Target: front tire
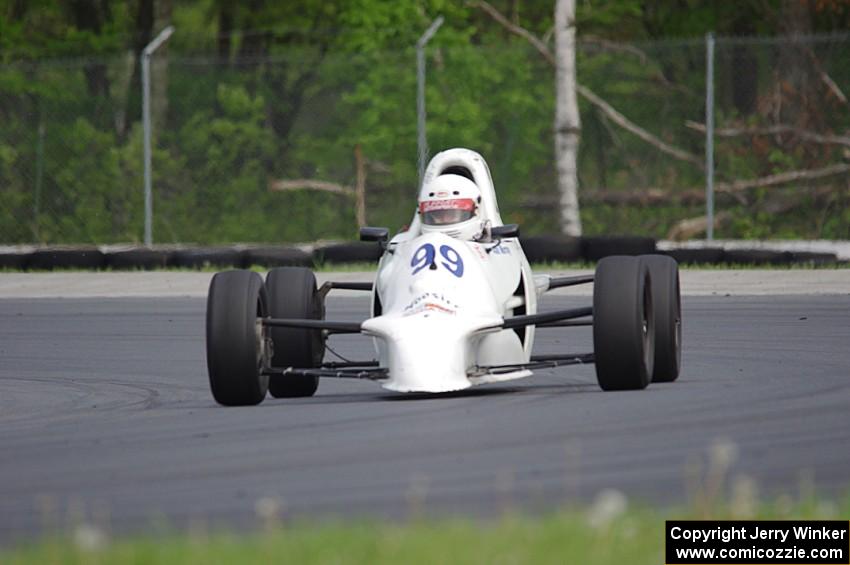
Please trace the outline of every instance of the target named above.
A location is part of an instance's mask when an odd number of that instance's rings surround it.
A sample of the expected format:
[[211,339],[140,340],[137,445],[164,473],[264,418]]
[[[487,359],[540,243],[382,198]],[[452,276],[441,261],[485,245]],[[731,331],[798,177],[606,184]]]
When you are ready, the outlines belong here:
[[258,405],[267,395],[269,377],[262,373],[268,361],[267,329],[259,323],[259,319],[268,316],[268,301],[262,278],[256,273],[238,270],[218,273],[212,279],[208,294],[206,318],[206,345],[208,372],[212,395],[218,403],[227,406]]
[[[324,305],[317,291],[315,276],[310,269],[302,267],[280,267],[269,271],[266,281],[268,291],[270,316],[276,318],[324,319]],[[324,355],[324,340],[320,331],[295,328],[271,328],[271,336],[274,345],[273,350],[272,366],[279,368],[309,368],[321,366]],[[274,398],[305,397],[314,395],[320,379],[316,376],[290,375],[275,375],[270,379],[269,390]]]
[[645,255],[638,258],[649,268],[652,285],[652,298],[655,327],[654,367],[652,375],[652,382],[672,382],[678,378],[681,367],[681,343],[682,333],[680,288],[678,264],[673,258],[662,255]]
[[604,390],[636,390],[645,388],[649,384],[653,373],[654,333],[654,321],[652,305],[651,281],[648,267],[635,257],[621,256],[605,257],[598,262],[595,273],[593,297],[593,336],[596,372],[599,385]]

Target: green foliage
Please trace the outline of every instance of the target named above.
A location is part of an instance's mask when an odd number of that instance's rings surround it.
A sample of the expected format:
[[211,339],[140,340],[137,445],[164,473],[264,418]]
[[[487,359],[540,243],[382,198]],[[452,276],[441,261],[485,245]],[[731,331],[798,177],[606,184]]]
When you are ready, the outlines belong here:
[[[505,218],[522,224],[524,233],[558,230],[556,211],[525,204],[552,199],[555,183],[552,131],[554,96],[552,68],[525,40],[509,33],[476,7],[447,0],[250,2],[196,0],[175,3],[172,20],[179,30],[154,61],[154,75],[167,78],[167,94],[154,99],[154,231],[156,242],[286,241],[353,237],[357,229],[350,197],[309,191],[271,192],[268,184],[277,179],[314,179],[354,187],[356,146],[366,158],[367,221],[399,229],[410,219],[417,182],[415,41],[438,14],[447,20],[427,48],[428,139],[431,152],[463,145],[480,151],[490,163]],[[138,40],[147,33],[133,5],[117,1],[61,3],[0,0],[0,240],[5,243],[139,241],[142,230],[141,130],[139,125]],[[782,19],[778,2],[721,3],[693,0],[678,3],[604,0],[578,3],[579,54],[578,78],[628,118],[669,143],[700,155],[703,140],[682,124],[703,119],[704,31],[737,31],[744,16],[759,23],[747,33],[771,33]],[[594,107],[580,100],[583,127],[579,160],[580,190],[682,189],[702,186],[703,174],[697,167],[672,159],[616,126]],[[809,200],[781,213],[769,213],[770,194],[753,194],[747,206],[723,205],[733,216],[723,236],[847,237],[846,196]],[[718,141],[717,159],[719,180],[754,177],[840,161],[840,146],[818,152],[792,141],[740,138]],[[614,207],[582,202],[586,233],[632,232],[661,236],[680,218],[701,214],[699,206]],[[511,20],[542,37],[552,29],[552,2],[493,2]],[[723,89],[718,92],[718,124],[760,126],[759,116],[743,114]],[[775,61],[768,51],[756,51],[758,84],[773,85]],[[817,120],[839,132],[850,125],[841,109],[825,103]],[[838,82],[850,74],[849,57],[820,58],[825,70]],[[840,7],[814,16],[815,24],[841,28],[850,16]],[[735,59],[718,48],[718,82],[731,85]],[[697,36],[695,41],[648,43],[646,38]],[[599,38],[638,42],[618,50]],[[756,105],[770,105],[767,94]]]

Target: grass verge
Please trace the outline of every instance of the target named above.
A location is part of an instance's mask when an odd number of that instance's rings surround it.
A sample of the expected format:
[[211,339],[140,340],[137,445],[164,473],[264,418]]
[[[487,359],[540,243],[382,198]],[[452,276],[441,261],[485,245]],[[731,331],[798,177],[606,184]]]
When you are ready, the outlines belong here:
[[245,564],[278,562],[297,563],[431,564],[436,563],[509,563],[656,564],[664,562],[664,520],[671,519],[846,519],[850,516],[850,492],[839,501],[814,497],[795,502],[787,497],[764,503],[751,503],[739,500],[717,505],[710,503],[685,509],[662,510],[642,507],[629,508],[623,496],[613,491],[586,508],[561,510],[541,517],[509,513],[496,520],[449,519],[401,522],[353,521],[334,523],[282,523],[274,517],[267,517],[259,530],[251,533],[217,532],[196,529],[190,532],[112,538],[105,531],[82,525],[69,535],[45,538],[37,542],[0,552],[0,562],[8,565],[39,564],[97,564],[130,563],[144,565],[181,563],[214,564],[236,563]]

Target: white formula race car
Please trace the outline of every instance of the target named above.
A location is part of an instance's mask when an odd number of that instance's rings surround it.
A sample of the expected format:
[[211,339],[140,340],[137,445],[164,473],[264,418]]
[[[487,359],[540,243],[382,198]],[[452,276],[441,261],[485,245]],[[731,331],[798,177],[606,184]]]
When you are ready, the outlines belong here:
[[[489,169],[480,154],[466,149],[452,149],[436,155],[427,166],[421,189],[418,209],[409,228],[390,239],[386,228],[361,228],[361,238],[384,248],[374,282],[326,282],[318,289],[312,270],[287,266],[270,270],[265,280],[255,272],[240,270],[217,273],[212,279],[207,301],[206,340],[209,379],[214,399],[222,405],[252,405],[260,403],[269,391],[273,397],[312,396],[321,377],[373,379],[387,389],[400,392],[443,393],[481,384],[528,377],[533,369],[594,362],[598,381],[603,390],[643,389],[651,382],[676,380],[681,367],[681,313],[678,268],[673,258],[659,255],[605,257],[592,275],[561,277],[533,274],[518,240],[518,226],[502,224]],[[594,352],[532,355],[536,328],[592,326]],[[371,317],[360,323],[325,320],[324,297],[335,288],[371,292]],[[325,362],[325,340],[339,333],[358,333],[373,337],[377,359],[360,362]],[[537,300],[551,288],[594,283],[593,306],[539,313]],[[436,229],[435,213],[453,207],[465,213],[461,225],[473,214],[478,227],[469,239],[461,230]],[[459,184],[460,190],[445,190],[449,177]],[[474,192],[475,198],[457,198],[466,190]]]

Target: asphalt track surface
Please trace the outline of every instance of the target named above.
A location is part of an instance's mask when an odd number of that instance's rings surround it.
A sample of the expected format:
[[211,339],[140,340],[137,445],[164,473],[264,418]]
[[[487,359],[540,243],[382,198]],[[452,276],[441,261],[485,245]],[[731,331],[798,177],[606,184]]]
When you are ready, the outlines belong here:
[[[724,491],[748,476],[762,494],[797,493],[808,483],[829,496],[846,492],[850,478],[850,294],[830,296],[685,297],[684,304],[684,374],[677,383],[651,385],[646,391],[605,393],[597,388],[592,366],[539,371],[533,378],[448,395],[411,397],[387,392],[370,382],[323,380],[315,398],[266,401],[256,408],[217,407],[208,390],[204,352],[204,300],[199,298],[151,298],[0,300],[0,546],[83,520],[125,533],[164,527],[255,527],[258,508],[275,508],[283,518],[371,517],[395,519],[423,515],[491,516],[508,508],[536,512],[590,499],[608,487],[653,504],[682,504],[714,480],[705,476],[729,466]],[[539,331],[537,353],[591,350],[588,327]],[[329,298],[330,319],[361,320],[368,301],[362,298]],[[370,357],[372,343],[359,336],[338,336],[332,342],[343,356]],[[545,297],[544,310],[586,304],[586,297]]]

